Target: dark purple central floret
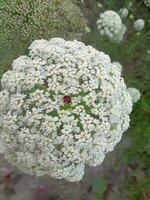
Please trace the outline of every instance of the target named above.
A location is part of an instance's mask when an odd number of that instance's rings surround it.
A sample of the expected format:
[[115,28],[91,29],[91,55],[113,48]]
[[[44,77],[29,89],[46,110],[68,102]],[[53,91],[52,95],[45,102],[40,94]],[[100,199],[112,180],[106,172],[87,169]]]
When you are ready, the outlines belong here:
[[69,95],[65,95],[63,98],[63,102],[66,104],[71,103],[71,97]]

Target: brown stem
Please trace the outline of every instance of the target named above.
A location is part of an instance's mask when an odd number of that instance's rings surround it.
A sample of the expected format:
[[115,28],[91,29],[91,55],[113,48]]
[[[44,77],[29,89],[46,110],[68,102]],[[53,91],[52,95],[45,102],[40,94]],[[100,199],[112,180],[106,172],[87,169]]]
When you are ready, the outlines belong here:
[[140,182],[137,176],[135,174],[134,177],[140,188],[143,196],[144,200],[148,200],[148,199],[147,195],[146,195],[144,190],[140,183]]

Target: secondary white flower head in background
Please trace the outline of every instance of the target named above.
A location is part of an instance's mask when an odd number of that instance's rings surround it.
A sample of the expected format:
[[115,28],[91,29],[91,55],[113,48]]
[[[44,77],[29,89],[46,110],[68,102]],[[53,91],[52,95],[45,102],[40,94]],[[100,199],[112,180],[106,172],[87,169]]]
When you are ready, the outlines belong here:
[[127,8],[130,9],[131,9],[132,5],[133,7],[133,2],[131,0],[128,4]]
[[148,7],[150,7],[150,0],[144,0],[145,5]]
[[132,99],[132,102],[135,103],[140,99],[141,95],[139,90],[135,88],[130,87],[130,88],[127,89],[127,90],[129,93]]
[[108,10],[104,12],[105,13],[100,14],[100,16],[98,20],[97,21],[97,27],[101,35],[104,35],[108,37],[108,38],[117,42],[120,42],[123,38],[124,33],[125,35],[126,29],[126,28],[124,24],[123,24],[121,19],[119,15],[115,12],[111,10]]
[[122,19],[127,17],[129,13],[128,9],[126,8],[121,8],[119,12],[119,14]]
[[99,8],[102,8],[103,6],[99,1],[97,4]]
[[123,67],[120,62],[113,62],[112,64],[116,66],[117,66],[121,73],[122,73]]
[[144,28],[145,24],[144,20],[143,19],[139,19],[135,21],[133,26],[136,31],[140,31]]
[[32,43],[29,48],[29,55],[20,57],[13,62],[12,66],[12,70],[7,71],[3,76],[1,81],[2,87],[0,94],[0,147],[3,143],[3,152],[7,160],[26,173],[38,176],[46,174],[59,179],[64,178],[71,182],[81,180],[84,174],[85,165],[95,166],[100,165],[103,161],[107,152],[112,151],[114,147],[121,139],[122,135],[127,129],[129,125],[129,115],[132,109],[132,101],[118,67],[112,64],[109,56],[89,46],[77,41],[66,41],[60,38],[54,38],[49,41],[43,40],[37,40]]

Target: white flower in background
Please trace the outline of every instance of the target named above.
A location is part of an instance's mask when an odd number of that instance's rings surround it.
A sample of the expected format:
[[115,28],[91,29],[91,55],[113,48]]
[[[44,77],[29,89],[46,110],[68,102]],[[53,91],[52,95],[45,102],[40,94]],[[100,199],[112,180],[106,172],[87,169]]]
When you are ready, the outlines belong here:
[[130,14],[129,17],[130,19],[134,19],[136,17],[132,14]]
[[3,44],[5,48],[6,46],[11,47],[17,47],[21,44],[22,49],[26,49],[30,42],[38,38],[50,38],[58,36],[64,37],[68,39],[69,38],[81,39],[84,32],[85,27],[87,23],[82,14],[80,10],[72,0],[4,0],[0,0],[0,48]]
[[91,32],[91,28],[89,26],[85,26],[85,31],[86,33],[90,33]]
[[128,4],[127,8],[128,7],[129,10],[133,5],[133,2],[131,0]]
[[127,29],[127,28],[123,23],[122,25],[122,29],[120,30],[120,34],[117,35],[116,38],[114,36],[115,41],[118,42],[122,41],[125,33]]
[[121,8],[119,12],[119,14],[122,19],[127,17],[129,13],[128,9],[126,8]]
[[123,36],[125,33],[126,32],[126,28],[122,22],[122,21],[119,15],[116,12],[109,10],[101,14],[100,15],[99,19],[97,21],[97,27],[101,35],[104,35],[108,37],[108,38],[117,42],[121,42],[119,41],[123,40]]
[[135,21],[133,26],[136,31],[140,31],[144,28],[145,24],[144,20],[143,19],[139,19]]
[[97,50],[90,46],[86,46],[82,43],[77,41],[66,41],[60,38],[54,38],[49,41],[43,40],[37,40],[32,43],[29,48],[29,55],[20,57],[13,62],[13,68],[4,74],[1,81],[2,89],[0,93],[0,145],[7,160],[26,173],[38,176],[46,174],[59,179],[63,178],[69,181],[78,181],[83,178],[85,165],[95,166],[100,165],[103,161],[107,152],[112,151],[115,146],[121,139],[122,135],[127,129],[129,125],[129,115],[132,109],[132,101],[123,79],[120,75],[120,71],[117,66],[112,64],[109,56]]
[[145,5],[148,7],[150,7],[150,0],[144,0]]
[[104,6],[102,4],[98,2],[97,4],[99,8],[102,8]]
[[135,103],[140,99],[141,95],[139,90],[135,88],[130,87],[130,88],[127,89],[127,90],[132,98],[132,102]]
[[123,67],[120,62],[113,62],[112,64],[118,67],[119,70],[122,74]]

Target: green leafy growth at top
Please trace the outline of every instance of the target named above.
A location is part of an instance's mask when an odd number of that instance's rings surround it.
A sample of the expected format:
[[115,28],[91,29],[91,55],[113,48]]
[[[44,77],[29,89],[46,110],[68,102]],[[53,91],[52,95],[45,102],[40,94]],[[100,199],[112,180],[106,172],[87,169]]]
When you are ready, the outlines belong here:
[[92,185],[92,193],[89,200],[104,200],[104,196],[103,198],[104,195],[105,190],[106,192],[107,186],[107,182],[104,178],[100,178],[100,179],[95,180]]

